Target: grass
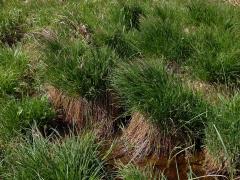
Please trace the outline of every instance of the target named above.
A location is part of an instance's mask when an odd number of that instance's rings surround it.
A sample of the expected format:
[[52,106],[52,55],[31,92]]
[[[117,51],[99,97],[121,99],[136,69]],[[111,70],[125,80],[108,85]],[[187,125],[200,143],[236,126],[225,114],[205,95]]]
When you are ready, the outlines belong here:
[[40,134],[34,136],[33,139],[27,139],[23,142],[16,148],[12,149],[9,149],[6,153],[3,164],[4,173],[0,176],[5,179],[67,179],[71,180],[78,179],[102,179],[106,175],[104,171],[104,161],[99,154],[100,154],[99,147],[100,143],[96,143],[95,137],[92,133],[88,133],[80,137],[71,136],[66,138],[62,141],[57,141],[53,143],[48,139],[43,138]]
[[23,38],[25,32],[27,31],[27,27],[26,16],[22,11],[23,10],[16,8],[12,8],[14,9],[6,10],[2,11],[0,14],[0,41],[2,44],[6,44],[10,46],[13,46]]
[[21,100],[17,100],[13,99],[11,100],[3,99],[1,100],[0,121],[0,129],[1,127],[0,137],[3,141],[8,142],[6,141],[10,140],[21,133],[26,134],[26,133],[32,125],[36,124],[40,127],[47,123],[47,121],[52,119],[54,116],[54,112],[49,103],[46,97],[40,98],[33,98],[25,97],[25,98]]
[[111,36],[106,38],[106,44],[112,49],[113,49],[116,54],[121,58],[127,59],[131,59],[140,55],[140,54],[139,50],[135,47],[133,43],[126,38],[121,32],[117,32]]
[[183,87],[181,83],[179,83],[175,77],[168,75],[160,59],[158,60],[145,62],[125,64],[120,66],[115,72],[113,76],[112,84],[122,98],[127,107],[132,112],[140,112],[147,115],[153,123],[160,127],[163,132],[168,134],[179,130],[182,132],[191,134],[196,137],[200,136],[201,132],[204,128],[204,124],[207,120],[207,115],[208,105],[199,96],[195,95],[187,89]]
[[144,12],[141,6],[138,5],[140,4],[130,4],[132,5],[127,4],[123,4],[122,7],[120,15],[121,21],[120,21],[121,23],[125,28],[128,31],[132,29],[140,30],[140,20],[143,15],[144,17]]
[[[216,116],[214,120],[210,122],[209,123],[206,134],[207,134],[206,141],[207,146],[210,151],[210,153],[214,154],[215,158],[219,161],[224,160],[222,159],[226,160],[232,170],[236,169],[239,170],[239,153],[240,145],[238,141],[240,137],[239,130],[239,111],[238,111],[240,104],[240,99],[239,94],[238,94],[233,97],[233,98],[229,100],[223,99],[222,100],[221,106],[220,106],[215,110]],[[237,173],[239,172],[234,172]]]
[[204,24],[213,26],[216,25],[222,25],[224,21],[224,15],[222,14],[219,15],[217,12],[220,10],[224,11],[224,9],[216,3],[210,3],[206,1],[202,1],[198,0],[196,1],[192,1],[188,6],[189,14],[191,18],[191,21],[197,25]]
[[[164,134],[171,134],[183,137],[183,145],[186,141],[191,146],[193,142],[204,147],[220,161],[227,160],[231,173],[239,174],[239,121],[239,94],[231,93],[239,91],[240,73],[239,59],[240,55],[240,22],[240,8],[221,1],[196,0],[150,1],[145,0],[139,1],[135,0],[109,1],[104,0],[94,1],[57,1],[53,0],[41,1],[0,0],[0,143],[1,179],[97,179],[108,178],[104,169],[105,163],[99,150],[103,147],[92,134],[81,135],[65,138],[59,137],[57,141],[39,136],[27,138],[34,123],[40,128],[55,118],[64,118],[64,116],[56,116],[48,99],[44,97],[46,84],[52,85],[71,98],[82,97],[88,101],[101,100],[103,104],[108,103],[108,99],[101,98],[111,91],[111,97],[114,102],[121,101],[112,105],[110,111],[120,108],[124,112],[115,112],[119,117],[140,112],[145,119]],[[225,87],[232,90],[229,97],[225,99],[220,98],[214,103],[208,101],[200,94],[191,90],[188,86],[188,79],[214,87]],[[117,169],[116,175],[124,179],[144,179],[155,178],[148,168],[141,169],[133,164]],[[166,68],[175,63],[181,70],[176,74]],[[127,126],[130,121],[119,118],[115,124],[122,123]],[[117,135],[121,137],[121,128],[113,127],[118,130]],[[18,145],[14,148],[4,149],[13,146],[12,141]],[[23,137],[21,141],[18,136]]]
[[10,95],[10,96],[21,97],[22,95],[26,95],[30,93],[31,85],[34,82],[33,77],[31,77],[30,69],[31,67],[30,63],[28,62],[28,58],[26,54],[22,52],[21,47],[14,48],[2,47],[0,49],[0,73],[1,71],[0,80],[0,90],[1,96]]
[[[164,3],[153,12],[148,14],[141,22],[140,27],[140,31],[133,36],[134,42],[141,53],[153,57],[164,55],[168,61],[174,61],[188,68],[192,69],[192,75],[198,78],[212,83],[213,82],[222,83],[226,85],[237,85],[239,82],[239,74],[238,70],[239,64],[237,60],[239,56],[239,24],[237,19],[239,16],[239,9],[224,4],[219,2],[213,3],[206,1],[190,1],[189,3],[183,2],[182,4],[174,3],[176,4]],[[219,16],[215,14],[220,14]]]
[[120,166],[119,174],[120,178],[127,180],[139,179],[140,180],[148,180],[149,178],[155,180],[160,179],[158,180],[163,180],[167,178],[163,176],[160,176],[154,175],[153,171],[154,170],[149,167],[147,167],[143,169],[141,169],[137,167],[132,164],[129,164],[125,166]]
[[155,56],[164,55],[167,59],[172,60],[178,61],[180,62],[187,59],[190,55],[192,50],[191,47],[191,39],[187,37],[187,35],[182,32],[184,25],[184,14],[180,11],[174,6],[168,5],[164,5],[160,6],[155,9],[153,14],[148,16],[142,20],[140,28],[142,30],[136,36],[136,41],[137,47],[142,50],[146,54],[151,56]]
[[[189,62],[196,74],[202,79],[207,81],[214,82],[222,83],[228,85],[234,84],[238,85],[239,79],[239,73],[238,69],[239,65],[238,59],[239,55],[239,44],[237,43],[239,40],[238,34],[237,25],[232,27],[228,29],[220,27],[208,27],[204,26],[200,27],[196,33],[196,42],[193,47],[195,50]],[[235,37],[235,41],[230,40]]]
[[47,67],[46,69],[46,73],[48,81],[57,87],[73,95],[80,95],[90,100],[95,98],[99,95],[106,91],[108,85],[108,81],[107,79],[112,67],[117,59],[117,57],[106,47],[92,47],[88,45],[81,41],[77,41],[67,45],[60,42],[51,42],[47,47],[47,53],[45,62]]

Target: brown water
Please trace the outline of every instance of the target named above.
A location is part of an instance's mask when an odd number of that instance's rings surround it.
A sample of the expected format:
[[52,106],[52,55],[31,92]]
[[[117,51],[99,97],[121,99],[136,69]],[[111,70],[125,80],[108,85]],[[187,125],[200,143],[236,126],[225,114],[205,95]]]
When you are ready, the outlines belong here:
[[[146,157],[143,159],[137,161],[133,161],[131,162],[141,168],[145,168],[146,166],[151,165],[154,167],[154,174],[158,176],[162,174],[164,174],[167,179],[170,180],[174,180],[178,179],[183,180],[188,179],[188,172],[190,172],[190,170],[194,173],[193,177],[200,177],[196,179],[205,180],[209,180],[220,179],[218,176],[218,178],[207,175],[206,162],[206,158],[205,153],[204,151],[200,151],[195,153],[195,154],[188,158],[186,157],[185,153],[180,154],[170,160],[168,156],[160,156],[162,157],[152,156]],[[133,157],[129,156],[126,152],[119,151],[115,151],[112,155],[110,161],[108,162],[114,166],[116,163],[120,162],[125,165],[129,163],[132,158]],[[227,178],[223,178],[221,179],[225,179]]]

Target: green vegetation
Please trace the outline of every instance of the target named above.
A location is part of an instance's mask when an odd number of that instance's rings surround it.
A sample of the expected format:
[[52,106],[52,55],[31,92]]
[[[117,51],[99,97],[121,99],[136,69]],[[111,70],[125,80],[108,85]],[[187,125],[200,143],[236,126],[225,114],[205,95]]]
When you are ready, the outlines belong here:
[[52,142],[48,139],[43,138],[40,134],[36,135],[31,139],[27,139],[18,146],[17,147],[6,152],[6,154],[3,164],[4,172],[2,176],[5,179],[67,179],[71,180],[78,179],[101,179],[105,176],[104,169],[104,162],[99,155],[99,145],[101,144],[95,142],[95,138],[93,134],[89,133],[82,136],[76,137],[73,136],[69,137],[62,142],[58,141],[56,142]]
[[58,42],[50,42],[45,50],[48,51],[46,60],[45,61],[47,65],[47,73],[46,73],[48,81],[57,87],[71,94],[77,94],[87,98],[88,99],[92,99],[96,97],[100,94],[106,91],[107,85],[108,87],[107,79],[112,67],[116,61],[116,56],[108,48],[104,47],[92,47],[89,45],[84,44],[80,41],[79,41],[69,44],[71,45],[62,44]]
[[7,45],[12,46],[14,45],[23,38],[24,34],[26,31],[26,17],[24,16],[22,11],[18,9],[11,9],[8,11],[2,11],[4,12],[0,14],[0,44],[2,43]]
[[231,165],[231,168],[239,170],[238,169],[240,164],[239,163],[239,154],[240,146],[239,142],[240,134],[239,130],[240,126],[239,115],[240,102],[240,98],[239,93],[232,98],[228,100],[222,98],[222,102],[221,106],[217,108],[215,113],[216,117],[213,122],[212,120],[209,124],[207,130],[207,135],[206,140],[207,146],[212,153],[218,155],[217,158],[218,161],[225,160]]
[[155,62],[154,63],[150,60],[144,64],[143,62],[120,65],[114,74],[113,79],[113,86],[124,100],[131,112],[140,112],[147,115],[153,123],[160,127],[163,134],[173,134],[179,131],[186,133],[186,137],[188,133],[198,137],[200,136],[201,132],[204,128],[204,124],[207,119],[206,113],[208,108],[207,103],[202,102],[201,98],[191,92],[187,88],[183,88],[182,84],[177,81],[177,78],[167,74],[161,61]]
[[31,85],[34,81],[30,71],[31,71],[31,66],[28,61],[27,55],[22,52],[20,47],[15,49],[7,48],[0,48],[0,73],[1,71],[0,78],[0,92],[1,96],[11,95],[14,96],[20,96],[29,94],[31,90]]
[[7,141],[8,140],[15,136],[19,136],[19,133],[23,133],[26,134],[26,131],[30,130],[31,126],[35,125],[36,124],[40,127],[45,124],[48,120],[51,120],[54,116],[54,112],[50,106],[48,101],[47,98],[27,98],[27,97],[21,100],[1,100],[0,121],[0,127],[1,129],[0,134],[0,138]]
[[175,60],[179,62],[185,60],[190,56],[192,49],[192,45],[191,39],[182,31],[185,25],[183,21],[184,21],[184,15],[182,12],[178,13],[177,7],[169,5],[162,5],[162,7],[157,7],[152,15],[148,19],[148,17],[144,18],[142,23],[141,30],[137,35],[137,42],[140,49],[145,53],[153,56],[155,55],[159,56],[163,55],[170,60]]
[[173,61],[173,60],[192,69],[193,75],[201,79],[211,82],[220,82],[228,85],[233,83],[238,84],[239,78],[239,46],[240,42],[239,35],[239,27],[238,18],[240,14],[239,9],[231,7],[225,4],[217,3],[210,3],[206,1],[191,1],[190,3],[174,4],[168,3],[159,7],[148,17],[144,18],[141,27],[140,26],[141,31],[135,35],[136,43],[140,50],[147,54],[154,56],[164,55],[168,60]]
[[[111,139],[103,145],[93,133],[85,134],[84,124],[91,124],[94,132],[98,132],[103,126],[106,131],[110,129],[114,138],[122,140],[122,124],[126,129],[132,118],[121,118],[136,113],[142,114],[145,123],[159,130],[163,137],[173,135],[163,143],[169,147],[177,141],[182,151],[191,147],[208,152],[220,164],[226,164],[228,171],[232,178],[240,174],[239,112],[240,100],[239,96],[240,74],[240,8],[219,0],[214,1],[202,0],[149,0],[135,1],[125,0],[118,1],[102,0],[94,1],[60,0],[34,1],[0,0],[0,179],[113,179],[117,177],[125,179],[156,179],[152,171],[159,166],[149,168],[141,168],[128,162],[128,166],[117,168],[115,162],[109,166],[105,156],[107,147],[112,145]],[[39,129],[52,128],[52,124],[57,123],[63,129],[70,125],[82,116],[82,129],[76,136],[65,133],[63,137],[46,137],[39,132],[34,135],[32,127]],[[148,145],[152,137],[141,137],[135,139],[139,144]],[[151,135],[147,126],[142,128],[136,125],[139,134]],[[96,116],[97,122],[86,123],[89,114]],[[53,86],[59,90],[59,94],[48,91]],[[147,147],[154,155],[154,148]],[[170,150],[169,157],[175,148]]]

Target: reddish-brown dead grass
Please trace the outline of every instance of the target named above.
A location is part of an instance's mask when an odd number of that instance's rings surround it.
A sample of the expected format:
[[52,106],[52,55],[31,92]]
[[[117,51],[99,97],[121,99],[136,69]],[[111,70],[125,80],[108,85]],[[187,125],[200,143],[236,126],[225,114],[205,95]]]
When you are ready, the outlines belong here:
[[173,150],[177,145],[176,135],[168,136],[163,135],[161,132],[158,128],[149,122],[142,114],[137,112],[132,115],[132,119],[127,127],[123,129],[122,137],[121,138],[124,144],[123,144],[125,151],[129,152],[134,159],[135,160],[140,159],[153,155],[167,154]]
[[109,158],[109,164],[125,164],[132,163],[136,165],[141,168],[145,167],[150,166],[154,167],[153,172],[157,176],[161,176],[163,173],[168,179],[173,180],[177,179],[177,175],[181,179],[187,179],[187,175],[190,170],[191,169],[194,174],[202,179],[215,179],[215,177],[224,177],[224,175],[227,175],[226,170],[223,166],[215,161],[213,157],[208,154],[206,150],[200,150],[196,152],[192,152],[190,147],[185,149],[181,148],[181,149],[177,147],[185,142],[181,140],[181,135],[177,135],[167,136],[162,135],[160,130],[158,129],[145,118],[141,113],[138,112],[133,114],[132,118],[128,126],[124,128],[122,134],[119,138],[115,148]]
[[187,164],[185,160],[185,152],[180,153],[174,155],[176,148],[181,142],[176,135],[168,136],[163,135],[159,129],[148,121],[141,113],[137,112],[132,115],[132,119],[127,127],[123,129],[122,135],[119,139],[118,143],[115,148],[110,158],[113,162],[111,163],[116,163],[120,162],[124,164],[133,163],[140,167],[145,167],[149,165],[154,166],[155,171],[153,172],[160,176],[162,172],[169,179],[176,179],[178,172],[181,179],[187,179]]
[[94,127],[94,129],[98,136],[101,137],[103,136],[106,137],[113,135],[114,131],[114,125],[113,127],[114,122],[118,116],[120,111],[119,107],[115,104],[116,98],[108,91],[105,96],[94,101],[88,101],[84,98],[80,97],[77,98],[68,96],[59,90],[52,86],[49,86],[46,88],[49,96],[49,98],[56,110],[62,109],[64,113],[63,121],[68,122],[66,123],[72,124],[78,129],[80,130],[84,128],[90,127]]

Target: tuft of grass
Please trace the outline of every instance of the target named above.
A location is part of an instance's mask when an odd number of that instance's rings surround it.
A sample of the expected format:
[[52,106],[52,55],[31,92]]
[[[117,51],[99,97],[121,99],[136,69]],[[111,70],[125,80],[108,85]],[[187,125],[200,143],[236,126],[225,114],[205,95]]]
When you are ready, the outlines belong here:
[[134,4],[130,5],[128,4],[124,4],[122,9],[121,10],[121,16],[122,18],[121,23],[125,28],[128,31],[132,29],[140,30],[140,21],[142,16],[144,16],[144,12],[142,8],[138,5],[140,4]]
[[163,55],[167,61],[175,61],[180,64],[186,66],[192,70],[192,74],[198,78],[211,82],[222,83],[228,85],[239,85],[239,33],[239,25],[238,21],[239,17],[239,10],[235,8],[219,2],[197,1],[191,1],[190,3],[174,4],[165,2],[160,6],[155,8],[152,12],[147,14],[145,18],[142,19],[140,27],[140,32],[136,32],[133,37],[135,46],[136,46],[144,56],[153,57]]
[[2,174],[2,178],[7,179],[57,179],[61,180],[67,179],[71,180],[80,179],[86,180],[91,179],[93,180],[98,179],[102,179],[106,174],[104,171],[104,162],[101,157],[100,150],[99,151],[100,142],[96,143],[96,137],[91,133],[86,133],[85,135],[79,136],[73,136],[68,137],[63,140],[57,140],[52,142],[48,139],[43,138],[40,134],[33,136],[33,139],[27,139],[20,144],[19,144],[17,148],[9,149],[6,153],[3,163]]
[[142,169],[141,169],[136,166],[132,164],[130,164],[123,166],[124,165],[120,166],[118,173],[120,178],[126,180],[146,180],[150,179],[155,180],[164,180],[166,179],[163,175],[158,177],[155,174],[154,176],[153,169],[150,167],[146,167]]
[[[9,48],[5,48],[1,47],[0,50],[0,92],[1,96],[6,95],[19,95],[26,94],[29,88],[31,82],[26,82],[25,76],[27,75],[29,70],[30,70],[30,66],[28,61],[28,57],[22,52],[21,48],[15,48],[13,49]],[[26,78],[29,80],[30,78],[31,77]]]
[[193,33],[192,45],[194,50],[191,57],[187,63],[192,67],[194,74],[204,80],[212,82],[223,83],[227,85],[233,85],[231,84],[239,85],[239,61],[238,63],[239,55],[239,41],[240,43],[239,34],[239,24],[237,19],[239,18],[239,11],[235,8],[219,2],[197,1],[190,1],[192,2],[188,5],[189,21],[195,29]]
[[121,58],[126,58],[130,59],[135,57],[138,56],[139,56],[139,50],[135,47],[133,43],[126,38],[121,32],[117,32],[111,36],[107,38],[106,43],[110,48],[114,50],[117,55]]
[[[239,74],[240,76],[239,67],[240,65],[238,60],[240,56],[239,45],[240,40],[237,34],[238,30],[230,29],[214,28],[206,27],[204,26],[197,31],[195,36],[196,40],[193,46],[194,48],[194,52],[188,63],[193,69],[194,74],[195,74],[202,79],[212,82],[216,82],[225,83],[226,85],[236,83],[234,84],[239,84]],[[234,37],[235,41],[230,40]]]
[[4,11],[0,13],[0,41],[1,43],[9,46],[13,46],[14,45],[22,39],[27,28],[26,18],[24,13],[23,13],[21,9],[19,9],[15,8],[17,9],[12,9],[9,11]]
[[192,49],[191,42],[191,38],[187,34],[183,32],[184,26],[184,20],[185,14],[180,10],[179,10],[174,6],[170,8],[167,4],[162,6],[158,7],[154,10],[154,14],[146,17],[142,21],[140,29],[141,30],[136,36],[136,43],[139,48],[145,54],[152,56],[157,55],[163,55],[169,60],[174,60],[180,63],[181,62],[186,60],[191,55]]
[[9,140],[14,137],[22,133],[25,134],[32,125],[35,124],[42,126],[48,121],[54,118],[54,112],[52,108],[51,108],[47,98],[46,97],[38,98],[30,98],[26,97],[21,100],[17,100],[13,99],[11,100],[3,99],[1,100],[0,121],[0,127],[1,129],[0,134],[0,138],[5,141]]
[[109,84],[107,79],[112,67],[117,59],[115,55],[108,48],[104,47],[94,47],[90,45],[87,45],[80,41],[79,41],[68,44],[62,44],[58,42],[50,43],[51,47],[48,46],[48,48],[45,62],[47,66],[46,68],[47,80],[54,85],[59,88],[73,95],[80,95],[89,99],[93,99],[104,92]]
[[[240,99],[239,93],[232,98],[228,100],[223,98],[221,105],[215,109],[215,114],[216,114],[215,118],[210,121],[207,129],[206,130],[206,145],[211,154],[220,162],[222,161],[226,161],[228,165],[232,170],[230,171],[238,170],[240,166],[239,162],[240,154],[240,145],[239,141],[240,135],[239,131],[240,125],[239,117]],[[235,171],[235,173],[239,173],[237,172]]]
[[[154,1],[144,0],[140,2],[136,0],[112,1],[101,0],[97,1],[56,1],[52,0],[39,1],[0,0],[0,145],[0,162],[4,158],[1,145],[10,141],[19,141],[17,135],[26,135],[33,123],[41,127],[47,121],[53,118],[54,114],[47,100],[34,96],[38,93],[32,91],[41,89],[41,85],[30,90],[37,80],[43,78],[42,86],[47,82],[55,86],[68,95],[80,95],[89,100],[93,100],[105,93],[106,89],[113,87],[122,100],[122,106],[131,112],[139,112],[163,133],[170,133],[186,140],[179,142],[183,144],[189,140],[188,136],[195,140],[202,140],[206,132],[206,144],[213,156],[223,157],[234,169],[239,170],[239,116],[238,112],[240,99],[238,94],[231,100],[225,100],[217,107],[212,107],[199,96],[185,87],[183,82],[175,76],[167,73],[162,62],[173,62],[180,66],[184,75],[214,83],[222,83],[226,85],[231,85],[230,89],[239,86],[240,68],[239,60],[240,56],[240,12],[239,7],[234,7],[218,1],[200,0],[194,0]],[[73,137],[53,143],[46,139],[35,137],[21,144],[10,152],[5,159],[3,165],[3,179],[74,179],[78,178],[87,179],[98,179],[105,178],[102,166],[102,162],[91,149],[97,142]],[[120,168],[120,177],[127,179],[148,179],[151,174],[132,165]],[[46,44],[39,42],[34,38],[39,35],[46,40]],[[35,77],[35,70],[39,70],[45,73]],[[46,47],[41,51],[41,46]]]
[[184,132],[194,138],[198,138],[201,137],[204,129],[204,124],[207,120],[207,114],[208,104],[204,101],[196,94],[194,94],[189,90],[184,87],[178,79],[171,75],[167,74],[161,60],[157,60],[153,61],[151,60],[148,62],[143,62],[124,64],[120,65],[115,71],[112,80],[112,84],[114,88],[119,94],[125,105],[129,108],[131,112],[140,112],[150,117],[150,120],[159,127],[163,133]]
[[190,1],[190,2],[187,7],[190,18],[191,21],[196,25],[204,24],[212,26],[218,25],[222,25],[227,22],[226,19],[227,11],[228,9],[226,4],[223,5],[221,2],[212,2],[205,0],[198,0],[194,1]]

